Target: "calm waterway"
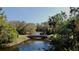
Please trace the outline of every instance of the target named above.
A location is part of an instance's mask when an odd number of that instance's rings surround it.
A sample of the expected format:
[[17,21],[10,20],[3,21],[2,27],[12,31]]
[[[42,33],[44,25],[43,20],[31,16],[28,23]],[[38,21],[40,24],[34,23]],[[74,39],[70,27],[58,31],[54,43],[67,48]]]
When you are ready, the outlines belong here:
[[[29,39],[29,40],[18,45],[8,48],[4,48],[0,49],[2,51],[41,51],[48,50],[49,46],[50,46],[49,42],[42,39],[41,41],[40,39],[38,40],[39,39],[33,40],[34,39]],[[34,35],[40,35],[40,32],[35,32],[37,33],[33,34]]]
[[40,40],[31,40],[24,42],[16,46],[15,46],[8,48],[4,48],[0,49],[2,51],[41,51],[48,50],[49,46],[50,46],[49,42]]

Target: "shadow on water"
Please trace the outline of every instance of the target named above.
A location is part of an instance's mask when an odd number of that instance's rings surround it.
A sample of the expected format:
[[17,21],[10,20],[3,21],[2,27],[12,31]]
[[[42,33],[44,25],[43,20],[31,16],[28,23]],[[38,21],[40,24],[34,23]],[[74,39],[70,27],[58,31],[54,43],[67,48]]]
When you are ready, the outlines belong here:
[[49,42],[42,40],[29,40],[27,41],[26,41],[18,45],[7,48],[0,48],[0,51],[43,51],[48,49],[50,45]]

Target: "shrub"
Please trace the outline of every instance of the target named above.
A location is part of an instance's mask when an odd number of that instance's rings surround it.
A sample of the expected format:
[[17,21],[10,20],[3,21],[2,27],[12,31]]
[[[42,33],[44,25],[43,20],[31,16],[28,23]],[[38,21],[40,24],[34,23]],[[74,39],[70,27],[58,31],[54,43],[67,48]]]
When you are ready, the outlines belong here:
[[0,30],[0,44],[3,43],[9,43],[14,41],[18,36],[18,34],[15,29],[11,26],[9,25],[11,24],[9,24],[5,23],[7,24],[2,24]]
[[5,16],[3,11],[2,10],[1,8],[0,10],[0,44],[4,43],[8,43],[12,42],[18,37],[18,33],[16,32],[15,28],[12,27],[6,20],[6,16]]

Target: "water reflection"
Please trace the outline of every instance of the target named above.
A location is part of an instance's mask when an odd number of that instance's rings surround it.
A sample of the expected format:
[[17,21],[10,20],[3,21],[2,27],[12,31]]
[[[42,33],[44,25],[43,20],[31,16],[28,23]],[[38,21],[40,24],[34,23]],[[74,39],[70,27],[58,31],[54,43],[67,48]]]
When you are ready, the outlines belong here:
[[27,44],[23,44],[19,46],[19,50],[22,51],[45,51],[43,50],[48,49],[49,43],[45,41],[32,41],[31,43]]
[[48,49],[50,44],[48,43],[50,42],[44,41],[34,40],[30,40],[28,41],[27,41],[18,45],[8,48],[1,48],[0,51],[43,51]]

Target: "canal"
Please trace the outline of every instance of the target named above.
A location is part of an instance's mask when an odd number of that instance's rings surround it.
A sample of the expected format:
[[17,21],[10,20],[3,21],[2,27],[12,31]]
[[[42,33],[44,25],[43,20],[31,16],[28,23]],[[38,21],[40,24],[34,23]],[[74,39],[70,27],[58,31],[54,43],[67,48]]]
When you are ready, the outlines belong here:
[[12,47],[6,48],[1,48],[0,51],[43,51],[48,50],[49,46],[50,46],[49,42],[41,40],[31,40],[33,39],[29,40],[18,45]]
[[[50,45],[50,43],[49,42],[44,40],[45,39],[29,39],[28,41],[24,42],[21,43],[21,44],[13,46],[14,47],[4,48],[0,48],[0,51],[41,51],[48,50],[48,49]],[[35,32],[37,33],[33,33],[32,35],[40,35],[40,32]]]
[[49,42],[40,40],[30,40],[29,42],[22,44],[19,46],[19,50],[22,51],[43,51],[48,49],[49,47]]

